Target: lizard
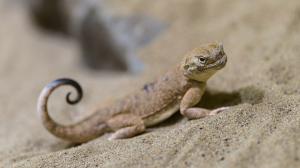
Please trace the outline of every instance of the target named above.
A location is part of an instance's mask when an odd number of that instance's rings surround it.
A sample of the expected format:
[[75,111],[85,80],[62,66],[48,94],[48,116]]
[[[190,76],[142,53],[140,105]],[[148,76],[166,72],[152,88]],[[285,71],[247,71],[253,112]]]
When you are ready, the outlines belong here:
[[97,109],[89,116],[76,123],[68,125],[63,125],[53,120],[49,115],[47,105],[49,97],[54,90],[61,86],[70,86],[76,89],[77,96],[73,99],[70,98],[70,91],[65,98],[68,104],[76,104],[81,100],[83,93],[81,86],[75,80],[67,78],[63,78],[55,80],[46,85],[40,94],[37,105],[37,109],[44,126],[48,131],[56,136],[65,140],[77,143],[85,143],[102,135],[105,133],[112,132],[108,139],[111,140],[129,138],[145,132],[146,128],[162,122],[178,111],[189,120],[202,118],[208,116],[212,116],[227,110],[229,107],[222,107],[211,110],[198,107],[195,107],[200,100],[205,91],[207,80],[226,65],[227,60],[227,56],[224,51],[222,43],[215,42],[213,43],[203,44],[196,48],[185,54],[181,63],[168,71],[154,82],[146,84],[139,90],[126,96],[118,101],[114,102],[114,105]]

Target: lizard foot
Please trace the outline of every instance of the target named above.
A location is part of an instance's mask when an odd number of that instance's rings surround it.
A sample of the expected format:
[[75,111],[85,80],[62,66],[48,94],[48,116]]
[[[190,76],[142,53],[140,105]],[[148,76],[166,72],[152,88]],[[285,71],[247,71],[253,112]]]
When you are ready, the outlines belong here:
[[145,131],[146,128],[145,127],[143,120],[139,117],[132,114],[120,114],[110,119],[107,123],[110,128],[115,131],[108,139],[109,140],[120,139],[129,138],[139,134]]
[[189,108],[183,111],[182,114],[189,119],[197,119],[202,118],[208,116],[212,116],[224,111],[230,108],[228,107],[223,107],[212,110],[210,110],[203,108],[193,107],[195,108]]
[[118,130],[109,137],[108,140],[112,140],[119,139],[129,138],[139,134],[145,131],[145,129],[144,125],[135,125],[137,126],[126,127]]
[[211,115],[212,116],[225,111],[229,109],[229,107],[221,107],[210,111],[209,115]]

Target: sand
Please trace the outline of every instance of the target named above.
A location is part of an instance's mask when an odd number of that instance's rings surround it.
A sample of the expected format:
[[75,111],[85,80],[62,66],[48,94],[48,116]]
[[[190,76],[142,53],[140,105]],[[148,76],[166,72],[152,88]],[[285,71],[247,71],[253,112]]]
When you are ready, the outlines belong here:
[[[151,16],[168,24],[167,30],[149,44],[138,50],[139,57],[145,64],[144,72],[135,75],[115,73],[92,72],[80,64],[80,54],[77,43],[73,40],[44,32],[33,25],[23,4],[16,1],[2,1],[0,3],[0,80],[0,167],[32,168],[45,167],[279,167],[300,167],[300,26],[300,4],[298,0],[282,1],[267,0],[243,1],[228,0],[210,1],[195,0],[149,1],[142,3],[138,1],[111,1],[110,5],[123,15],[141,13]],[[50,110],[54,118],[63,123],[69,123],[85,117],[94,105],[118,98],[129,93],[147,81],[151,81],[172,66],[179,62],[181,57],[186,51],[199,45],[211,41],[222,41],[229,59],[226,68],[214,76],[208,83],[208,91],[199,105],[210,108],[231,105],[227,112],[216,116],[198,120],[189,121],[177,114],[163,124],[152,128],[142,135],[130,139],[111,141],[106,140],[106,135],[85,144],[77,146],[56,138],[47,132],[42,125],[36,112],[36,101],[39,93],[45,84],[59,77],[73,77],[82,84],[85,92],[85,98],[79,105],[72,107],[66,105],[63,97],[66,92],[62,89],[52,97]]]

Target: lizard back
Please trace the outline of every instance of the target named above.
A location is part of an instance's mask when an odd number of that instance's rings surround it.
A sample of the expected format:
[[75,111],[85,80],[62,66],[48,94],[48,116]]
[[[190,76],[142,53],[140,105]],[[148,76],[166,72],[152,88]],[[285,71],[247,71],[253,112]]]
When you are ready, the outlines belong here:
[[[186,91],[190,87],[191,83],[182,73],[178,67],[177,68],[167,72],[166,74],[154,82],[145,84],[140,90],[131,95],[126,97],[118,103],[120,113],[129,113],[137,115],[143,118],[143,119],[160,113],[160,112],[169,111],[165,109],[169,109],[179,104],[181,98]],[[177,111],[179,109],[173,109]]]

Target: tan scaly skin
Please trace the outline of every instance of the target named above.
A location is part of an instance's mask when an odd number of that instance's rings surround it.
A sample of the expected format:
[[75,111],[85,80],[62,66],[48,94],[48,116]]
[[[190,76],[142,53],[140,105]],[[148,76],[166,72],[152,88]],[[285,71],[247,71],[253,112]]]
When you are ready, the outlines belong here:
[[200,100],[205,90],[207,80],[214,74],[225,66],[227,61],[227,57],[223,49],[223,45],[218,43],[213,43],[204,45],[189,52],[183,58],[183,62],[169,71],[158,79],[152,83],[145,84],[143,88],[119,101],[112,106],[102,109],[96,110],[92,115],[77,123],[66,126],[59,124],[52,119],[48,114],[47,105],[48,99],[51,93],[57,88],[63,85],[69,85],[74,87],[78,94],[76,100],[70,100],[69,93],[66,98],[68,104],[75,104],[80,101],[82,94],[82,90],[79,84],[73,80],[69,79],[58,79],[48,84],[41,93],[38,102],[38,111],[45,127],[54,135],[63,139],[74,142],[81,143],[94,139],[107,132],[114,132],[109,138],[110,140],[115,139],[128,138],[139,134],[145,131],[146,127],[152,126],[163,121],[168,118],[173,114],[178,111],[184,116],[190,119],[198,119],[210,115],[214,115],[227,109],[226,107],[219,108],[214,110],[210,110],[197,107],[194,107]]

